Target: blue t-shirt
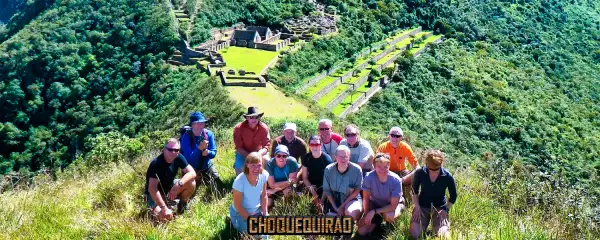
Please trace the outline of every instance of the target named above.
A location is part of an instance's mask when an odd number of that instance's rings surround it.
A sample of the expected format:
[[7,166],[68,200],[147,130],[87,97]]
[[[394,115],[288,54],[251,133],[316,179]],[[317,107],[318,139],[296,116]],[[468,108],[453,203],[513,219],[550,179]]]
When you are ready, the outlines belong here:
[[[252,186],[249,182],[247,178],[245,173],[239,174],[235,179],[233,183],[233,189],[242,192],[243,197],[242,200],[242,205],[247,212],[252,215],[259,212],[261,199],[260,196],[265,183],[266,185],[269,174],[264,170],[258,177],[258,182],[256,186]],[[235,206],[232,202],[232,207],[235,211]]]
[[374,203],[379,207],[383,207],[391,204],[391,197],[398,197],[402,200],[402,181],[400,177],[396,174],[392,172],[388,172],[387,180],[383,184],[379,179],[375,170],[373,170],[367,174],[363,181],[362,190],[370,191],[370,201]]
[[274,177],[275,181],[276,182],[287,181],[289,178],[289,174],[292,173],[297,172],[299,169],[299,165],[294,157],[289,156],[285,165],[283,168],[279,168],[276,164],[275,160],[277,159],[273,158],[267,163],[266,170],[269,174],[269,175]]

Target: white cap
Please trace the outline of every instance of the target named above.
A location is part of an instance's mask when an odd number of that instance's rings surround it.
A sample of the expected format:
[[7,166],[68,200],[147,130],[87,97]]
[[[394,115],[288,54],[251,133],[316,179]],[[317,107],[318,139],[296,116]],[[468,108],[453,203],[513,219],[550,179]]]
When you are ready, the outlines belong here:
[[401,128],[399,127],[392,127],[389,132],[389,134],[393,134],[391,133],[396,132],[400,135],[403,136],[403,132]]
[[292,130],[296,132],[297,127],[295,123],[285,123],[283,131],[284,130],[288,130],[288,129]]

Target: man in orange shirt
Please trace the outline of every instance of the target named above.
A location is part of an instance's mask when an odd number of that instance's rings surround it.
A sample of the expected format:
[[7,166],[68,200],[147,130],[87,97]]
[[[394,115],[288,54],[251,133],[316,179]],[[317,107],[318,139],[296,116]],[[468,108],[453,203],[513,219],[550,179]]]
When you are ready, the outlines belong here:
[[[377,152],[389,154],[390,158],[390,171],[391,171],[402,177],[402,183],[405,185],[410,185],[412,181],[413,174],[415,169],[419,167],[418,163],[415,158],[414,154],[411,148],[407,143],[403,141],[403,130],[399,127],[392,127],[389,132],[389,140],[381,144],[378,148]],[[413,171],[409,172],[406,167],[405,159],[408,159],[408,161],[412,167]]]

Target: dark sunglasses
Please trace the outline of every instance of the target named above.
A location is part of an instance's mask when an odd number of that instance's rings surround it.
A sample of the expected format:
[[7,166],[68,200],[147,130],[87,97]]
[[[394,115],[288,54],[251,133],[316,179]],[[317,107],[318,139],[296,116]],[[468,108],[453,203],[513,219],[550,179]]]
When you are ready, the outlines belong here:
[[180,149],[175,148],[171,148],[165,147],[168,151],[175,153],[181,152],[180,151]]
[[392,134],[390,134],[391,137],[398,138],[402,137],[402,135]]
[[252,119],[259,119],[262,117],[260,116],[249,116],[245,118]]
[[316,147],[321,146],[321,144],[308,144],[312,147]]
[[320,131],[326,131],[330,130],[330,128],[319,128]]
[[278,158],[287,158],[287,155],[283,155],[279,154],[275,156]]
[[354,133],[346,133],[345,136],[348,137],[354,137],[358,134]]

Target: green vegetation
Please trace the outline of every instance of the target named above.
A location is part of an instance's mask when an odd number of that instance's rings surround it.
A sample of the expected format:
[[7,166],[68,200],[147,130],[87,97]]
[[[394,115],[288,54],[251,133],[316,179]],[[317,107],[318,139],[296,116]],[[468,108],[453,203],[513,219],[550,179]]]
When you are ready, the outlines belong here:
[[223,69],[225,72],[229,69],[233,69],[237,72],[238,70],[243,69],[248,72],[255,72],[257,76],[278,54],[278,52],[256,49],[241,47],[232,46],[220,51],[227,65]]
[[341,84],[337,86],[332,90],[318,100],[319,106],[320,104],[323,108],[324,107],[330,102],[345,91],[351,87],[350,83],[351,84],[355,83],[360,78],[370,73],[371,67],[367,67],[358,73],[353,77],[352,77],[347,80],[343,82],[346,84]]
[[[353,91],[341,102],[332,109],[332,113],[336,115],[336,116],[340,116],[343,111],[347,108],[362,95],[367,91],[368,91],[370,87],[368,87],[369,82],[366,82],[360,86],[354,91]],[[351,91],[351,88],[346,89]]]

